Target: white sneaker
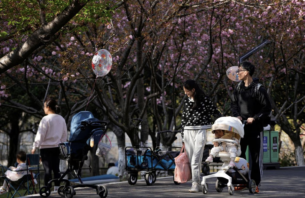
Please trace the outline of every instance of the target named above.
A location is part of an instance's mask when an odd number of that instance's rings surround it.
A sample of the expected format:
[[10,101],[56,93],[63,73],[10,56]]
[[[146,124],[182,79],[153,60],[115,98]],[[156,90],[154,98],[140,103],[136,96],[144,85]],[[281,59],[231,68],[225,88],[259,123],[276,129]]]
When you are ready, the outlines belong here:
[[189,192],[194,193],[201,192],[202,190],[202,186],[197,183],[198,182],[193,182],[192,185],[191,190],[190,188]]
[[54,186],[54,192],[57,192],[59,187],[60,186]]

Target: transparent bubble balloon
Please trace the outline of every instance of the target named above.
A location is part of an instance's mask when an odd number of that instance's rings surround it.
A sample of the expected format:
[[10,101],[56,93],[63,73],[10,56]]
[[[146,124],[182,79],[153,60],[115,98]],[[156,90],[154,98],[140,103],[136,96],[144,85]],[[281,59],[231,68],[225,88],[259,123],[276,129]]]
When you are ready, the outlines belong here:
[[231,80],[237,82],[241,81],[239,80],[237,70],[238,70],[238,66],[232,66],[228,68],[226,72],[227,77]]
[[92,68],[97,77],[102,77],[108,74],[110,71],[112,67],[112,57],[109,51],[108,51],[104,49],[101,49],[96,52],[92,60]]

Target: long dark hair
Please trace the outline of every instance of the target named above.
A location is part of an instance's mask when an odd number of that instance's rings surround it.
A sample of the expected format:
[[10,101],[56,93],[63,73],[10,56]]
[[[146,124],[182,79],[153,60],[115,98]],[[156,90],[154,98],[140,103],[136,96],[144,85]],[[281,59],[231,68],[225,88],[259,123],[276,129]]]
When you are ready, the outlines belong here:
[[45,102],[46,107],[48,107],[54,112],[58,114],[59,112],[60,114],[60,108],[57,104],[56,100],[52,98],[47,98]]
[[194,98],[194,103],[192,109],[194,109],[198,107],[200,101],[200,97],[201,98],[205,96],[205,94],[198,84],[197,85],[196,81],[192,80],[186,80],[183,85],[185,89],[190,90],[195,89]]

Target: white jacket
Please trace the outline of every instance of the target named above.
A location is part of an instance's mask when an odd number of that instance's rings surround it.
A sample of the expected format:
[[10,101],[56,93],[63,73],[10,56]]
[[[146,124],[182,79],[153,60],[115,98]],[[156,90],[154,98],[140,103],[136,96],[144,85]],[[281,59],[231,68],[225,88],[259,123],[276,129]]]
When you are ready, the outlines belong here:
[[46,148],[51,148],[58,147],[58,143],[62,143],[67,141],[67,128],[66,123],[64,119],[61,115],[55,114],[50,114],[44,117],[43,117],[39,125],[39,127],[33,144],[33,148],[41,148],[39,149]]

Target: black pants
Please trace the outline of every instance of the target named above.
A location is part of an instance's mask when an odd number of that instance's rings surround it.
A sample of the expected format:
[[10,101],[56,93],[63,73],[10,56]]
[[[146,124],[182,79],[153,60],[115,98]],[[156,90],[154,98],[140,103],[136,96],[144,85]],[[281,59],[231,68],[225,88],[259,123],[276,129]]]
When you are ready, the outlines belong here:
[[245,133],[244,138],[242,138],[240,143],[241,147],[241,157],[246,159],[246,150],[248,145],[249,147],[249,157],[248,161],[250,166],[251,174],[251,179],[255,179],[256,185],[259,185],[261,181],[263,174],[263,148],[262,150],[263,144],[263,127],[255,125],[255,123],[251,124],[249,124],[244,126]]
[[[50,148],[40,149],[40,153],[45,173],[44,179],[44,183],[46,187],[48,183],[52,178],[52,171],[54,175],[54,178],[60,178],[60,173],[59,166],[60,162],[59,155],[59,148],[57,147],[55,148]],[[56,187],[60,185],[60,182],[54,182]]]

